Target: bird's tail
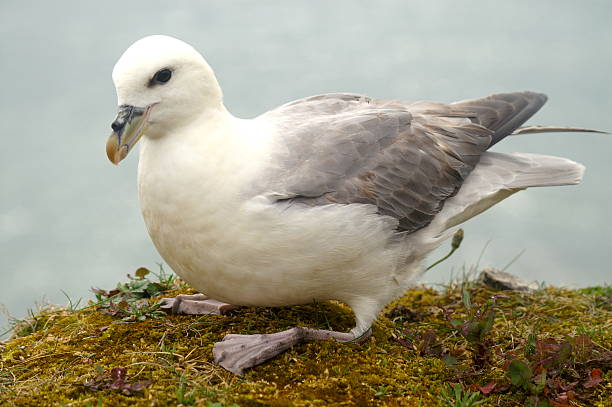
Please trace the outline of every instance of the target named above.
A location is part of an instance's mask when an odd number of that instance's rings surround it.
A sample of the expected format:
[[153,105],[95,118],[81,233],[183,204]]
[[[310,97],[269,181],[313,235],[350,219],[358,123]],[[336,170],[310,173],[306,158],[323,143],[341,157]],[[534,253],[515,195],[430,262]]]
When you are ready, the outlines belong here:
[[492,152],[486,152],[475,169],[468,177],[457,194],[446,201],[443,210],[435,217],[429,230],[440,237],[446,231],[468,220],[513,194],[521,190],[532,187],[571,185],[580,183],[584,173],[584,166],[568,159],[546,155],[519,153],[508,154]]
[[[572,185],[580,183],[584,173],[584,166],[568,159],[558,157],[534,154],[519,153],[509,154],[486,152],[482,156],[477,166],[469,176],[456,195],[445,202],[444,209],[437,215],[429,229],[435,231],[436,236],[441,236],[452,227],[456,226],[481,213],[492,206],[520,190],[532,187]],[[612,134],[606,131],[585,128],[535,125],[516,128],[509,136],[538,133],[563,132],[573,132],[607,134]],[[511,96],[524,95],[523,94],[497,95],[489,98],[494,100],[498,96]],[[539,96],[525,91],[524,94]],[[545,97],[540,102],[540,106],[545,101]]]

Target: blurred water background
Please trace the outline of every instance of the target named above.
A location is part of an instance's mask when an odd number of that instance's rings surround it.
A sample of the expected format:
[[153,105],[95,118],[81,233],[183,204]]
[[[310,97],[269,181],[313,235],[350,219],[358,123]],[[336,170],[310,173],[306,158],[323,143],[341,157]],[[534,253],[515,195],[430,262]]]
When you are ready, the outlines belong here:
[[[110,288],[139,266],[154,268],[161,260],[147,236],[138,208],[136,185],[137,154],[131,154],[119,168],[110,165],[103,150],[117,106],[110,74],[117,57],[134,41],[149,34],[169,34],[185,40],[202,52],[215,70],[225,94],[226,106],[239,117],[252,117],[286,101],[319,93],[349,91],[386,99],[451,101],[484,96],[492,93],[527,89],[548,93],[550,100],[532,123],[591,127],[612,130],[612,1],[540,1],[317,1],[299,2],[271,1],[165,1],[39,2],[6,0],[0,3],[0,123],[2,146],[0,150],[0,301],[14,317],[21,317],[37,302],[67,303],[63,292],[74,300],[90,298],[90,286]],[[425,276],[428,283],[442,283],[480,259],[480,265],[503,267],[524,250],[509,271],[550,284],[578,287],[610,282],[609,256],[612,248],[612,184],[610,180],[612,136],[577,134],[552,134],[513,137],[494,147],[496,151],[545,153],[571,158],[587,165],[586,178],[581,186],[532,190],[520,193],[465,225],[466,239],[455,256]],[[0,326],[6,326],[7,318],[2,316]]]

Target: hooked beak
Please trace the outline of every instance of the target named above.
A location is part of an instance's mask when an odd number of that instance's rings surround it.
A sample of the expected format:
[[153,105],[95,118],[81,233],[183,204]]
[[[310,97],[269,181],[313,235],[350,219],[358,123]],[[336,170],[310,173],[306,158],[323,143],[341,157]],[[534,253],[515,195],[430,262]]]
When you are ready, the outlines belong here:
[[151,104],[144,108],[127,105],[123,105],[119,106],[117,115],[111,126],[113,130],[106,143],[106,152],[109,159],[112,163],[116,165],[127,156],[129,152],[141,137],[145,130],[150,111],[154,104]]

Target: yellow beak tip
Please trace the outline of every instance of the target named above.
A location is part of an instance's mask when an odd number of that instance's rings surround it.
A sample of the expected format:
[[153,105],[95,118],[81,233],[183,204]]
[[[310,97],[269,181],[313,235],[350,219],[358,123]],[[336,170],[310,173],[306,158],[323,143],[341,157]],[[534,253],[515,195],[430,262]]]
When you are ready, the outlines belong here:
[[116,133],[112,133],[109,137],[106,144],[106,151],[109,161],[116,165],[127,155],[127,151],[122,151],[128,149],[124,146],[119,149],[119,139]]

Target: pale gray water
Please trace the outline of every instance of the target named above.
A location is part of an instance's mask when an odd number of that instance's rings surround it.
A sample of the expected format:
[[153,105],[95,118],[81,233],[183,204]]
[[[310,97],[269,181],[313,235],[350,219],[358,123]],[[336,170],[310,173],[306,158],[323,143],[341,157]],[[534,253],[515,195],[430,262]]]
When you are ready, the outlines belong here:
[[[22,316],[35,301],[66,302],[61,289],[73,298],[86,297],[90,286],[110,287],[140,265],[152,267],[161,260],[149,240],[139,213],[135,183],[137,154],[132,154],[118,169],[108,162],[103,148],[117,107],[110,73],[118,56],[134,41],[148,34],[164,33],[186,40],[202,51],[215,70],[223,88],[227,106],[238,116],[251,117],[286,101],[322,92],[349,91],[382,98],[449,101],[483,96],[495,92],[530,89],[547,93],[551,99],[532,123],[582,126],[612,130],[612,1],[456,1],[427,2],[391,1],[228,2],[220,1],[167,3],[159,1],[49,2],[3,1],[0,5],[0,119],[2,146],[0,153],[0,256],[2,277],[0,300],[14,316]],[[448,281],[451,269],[475,263],[486,241],[492,240],[480,264],[502,267],[523,249],[527,250],[510,271],[548,283],[581,286],[609,283],[612,231],[611,136],[570,134],[520,136],[500,143],[495,150],[546,153],[572,158],[585,164],[588,170],[582,186],[533,190],[521,193],[467,224],[464,246],[452,259],[426,276],[428,282]]]

